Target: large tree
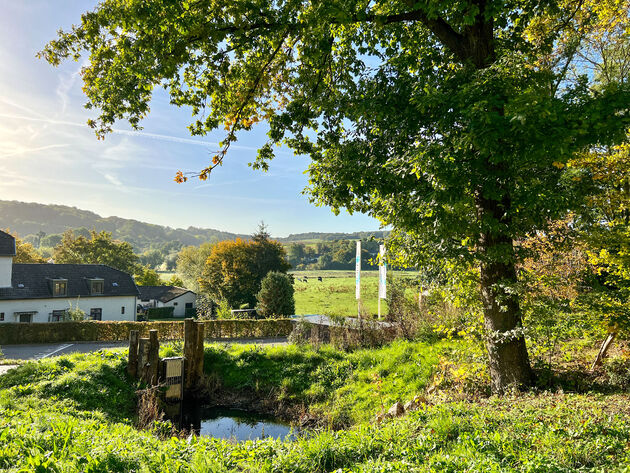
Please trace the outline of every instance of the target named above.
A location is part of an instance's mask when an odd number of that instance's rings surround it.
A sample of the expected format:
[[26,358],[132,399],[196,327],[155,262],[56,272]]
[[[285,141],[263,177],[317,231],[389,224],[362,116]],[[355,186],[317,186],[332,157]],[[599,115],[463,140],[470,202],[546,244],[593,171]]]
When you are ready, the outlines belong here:
[[55,263],[88,264],[104,264],[133,275],[139,270],[138,257],[129,243],[113,240],[111,233],[91,231],[89,239],[82,235],[77,236],[69,229],[63,235],[62,241],[54,248],[53,259]]
[[[310,189],[313,200],[336,209],[365,212],[394,227],[416,250],[437,252],[444,258],[466,259],[478,262],[492,384],[497,393],[512,385],[528,385],[532,378],[521,322],[515,266],[520,256],[512,243],[577,204],[579,195],[571,192],[574,181],[564,165],[577,150],[618,141],[629,122],[627,86],[612,83],[598,89],[589,86],[590,75],[566,80],[578,42],[602,13],[601,4],[617,10],[628,8],[623,1],[543,0],[423,0],[279,0],[190,0],[186,1],[104,0],[91,12],[82,15],[81,23],[49,43],[41,54],[53,64],[89,51],[89,62],[81,71],[89,106],[99,110],[98,119],[88,122],[102,137],[118,119],[127,119],[135,128],[148,113],[153,88],[161,85],[170,93],[172,104],[191,106],[195,118],[189,130],[196,135],[225,126],[227,136],[207,167],[196,174],[203,180],[220,164],[240,131],[249,130],[259,121],[267,121],[269,141],[260,148],[254,167],[266,169],[277,144],[283,142],[298,153],[311,156]],[[176,180],[185,181],[188,175],[179,173]]]
[[246,303],[252,309],[256,303],[256,295],[260,291],[262,281],[269,272],[276,272],[285,273],[291,267],[286,258],[286,252],[283,246],[279,242],[269,239],[269,235],[262,228],[248,241],[238,239],[234,241],[223,241],[214,245],[210,254],[206,261],[199,283],[202,291],[206,293],[217,303],[225,299],[232,308],[237,308]]

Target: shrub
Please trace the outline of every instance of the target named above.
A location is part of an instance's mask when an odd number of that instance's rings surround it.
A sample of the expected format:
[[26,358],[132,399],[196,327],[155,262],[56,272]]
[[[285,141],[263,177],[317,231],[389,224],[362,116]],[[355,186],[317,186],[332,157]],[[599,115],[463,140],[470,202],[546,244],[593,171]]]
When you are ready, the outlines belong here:
[[77,299],[76,307],[75,305],[74,307],[70,301],[69,305],[69,309],[65,311],[64,320],[67,321],[82,321],[86,319],[86,313],[79,306],[79,299]]
[[151,308],[147,309],[147,315],[149,319],[166,318],[173,317],[174,307],[160,307],[156,308]]
[[262,281],[261,285],[261,289],[257,295],[258,307],[258,311],[263,317],[282,316],[290,315],[294,314],[295,310],[294,290],[290,276],[286,274],[278,272],[269,272]]

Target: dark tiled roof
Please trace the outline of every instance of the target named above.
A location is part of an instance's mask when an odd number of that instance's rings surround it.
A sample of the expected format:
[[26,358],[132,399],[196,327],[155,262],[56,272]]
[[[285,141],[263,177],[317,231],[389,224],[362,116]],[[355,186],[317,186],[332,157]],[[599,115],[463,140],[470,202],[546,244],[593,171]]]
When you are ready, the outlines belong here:
[[[67,279],[67,295],[62,297],[71,298],[84,297],[123,296],[138,296],[138,290],[131,276],[126,273],[105,265],[75,264],[13,264],[12,273],[12,288],[0,288],[0,300],[15,299],[26,299],[49,298],[53,297],[51,279]],[[89,279],[104,279],[104,293],[100,295],[91,295]]]
[[141,301],[153,300],[155,299],[165,303],[182,295],[188,292],[193,292],[187,289],[175,286],[138,286]]
[[16,254],[15,238],[11,235],[5,232],[0,231],[0,256],[15,256]]

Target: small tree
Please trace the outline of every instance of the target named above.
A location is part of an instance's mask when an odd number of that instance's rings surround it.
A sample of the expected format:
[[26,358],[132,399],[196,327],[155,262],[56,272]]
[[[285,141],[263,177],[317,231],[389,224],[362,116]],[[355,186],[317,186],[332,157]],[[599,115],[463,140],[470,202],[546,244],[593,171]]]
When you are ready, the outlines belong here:
[[64,321],[82,321],[86,319],[86,313],[79,306],[79,299],[77,297],[76,306],[72,306],[72,302],[69,302],[69,309],[66,310],[64,318]]
[[289,275],[278,272],[270,272],[262,279],[261,288],[257,295],[258,307],[257,312],[266,317],[278,316],[293,315],[295,311],[294,291],[292,279]]
[[141,267],[138,272],[135,276],[136,285],[141,286],[160,286],[165,284],[161,279],[158,273],[154,270],[150,268],[146,267]]

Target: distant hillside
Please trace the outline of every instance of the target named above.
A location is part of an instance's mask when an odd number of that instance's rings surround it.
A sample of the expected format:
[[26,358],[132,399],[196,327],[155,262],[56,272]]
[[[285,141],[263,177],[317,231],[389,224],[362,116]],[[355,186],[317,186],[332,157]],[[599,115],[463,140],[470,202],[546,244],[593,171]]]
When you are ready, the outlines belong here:
[[[136,220],[113,217],[104,218],[93,212],[62,205],[49,205],[0,200],[0,229],[8,228],[17,233],[25,239],[39,243],[38,233],[42,232],[48,236],[60,234],[69,229],[78,230],[80,234],[93,229],[100,231],[104,230],[112,233],[114,238],[129,242],[137,252],[143,252],[152,248],[161,248],[169,243],[178,242],[182,245],[198,245],[206,241],[218,241],[247,236],[217,230],[192,227],[185,229],[174,229],[169,227],[141,222]],[[55,239],[48,238],[54,244]]]
[[312,232],[295,234],[291,234],[287,237],[279,238],[275,238],[279,241],[286,243],[313,241],[325,241],[348,240],[363,240],[368,239],[372,236],[379,239],[385,237],[390,233],[387,231],[372,231],[374,232],[360,231],[362,232],[344,233],[334,233]]
[[[63,232],[70,229],[80,234],[86,234],[90,229],[110,231],[116,239],[129,242],[139,254],[151,249],[160,249],[164,254],[178,250],[180,246],[197,245],[207,241],[218,241],[249,237],[249,235],[237,234],[217,230],[192,227],[185,229],[162,226],[113,216],[105,218],[93,212],[63,205],[30,203],[0,200],[0,229],[8,228],[36,246],[55,246]],[[375,231],[373,232],[336,233],[315,232],[292,234],[287,237],[275,239],[287,244],[308,241],[325,241],[367,239],[371,236],[382,238],[389,232]]]

